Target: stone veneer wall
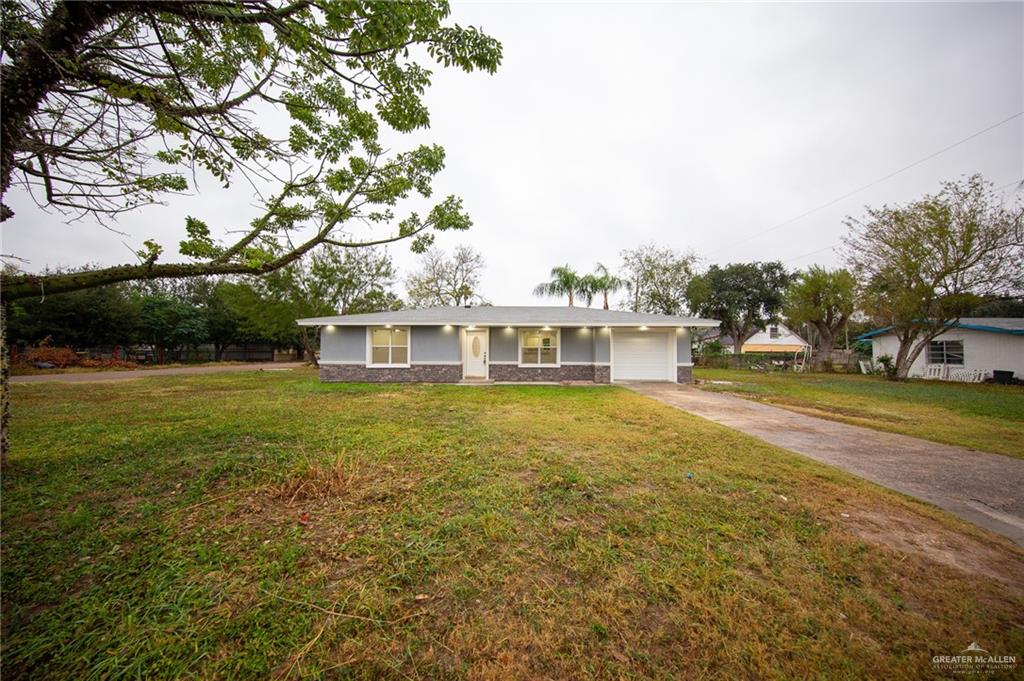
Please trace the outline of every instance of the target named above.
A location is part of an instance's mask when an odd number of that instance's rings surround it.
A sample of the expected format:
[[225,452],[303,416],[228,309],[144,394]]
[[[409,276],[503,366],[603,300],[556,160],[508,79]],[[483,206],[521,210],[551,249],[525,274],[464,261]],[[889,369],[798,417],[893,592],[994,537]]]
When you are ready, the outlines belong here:
[[[408,368],[370,368],[360,364],[320,365],[319,375],[321,382],[405,382],[456,383],[462,380],[462,365],[421,365],[415,364]],[[490,380],[502,382],[527,382],[592,381],[598,383],[610,383],[610,367],[606,365],[563,365],[559,367],[522,367],[512,364],[491,364],[490,369]],[[693,383],[692,367],[677,366],[677,380],[681,383]]]
[[590,364],[582,365],[563,365],[559,367],[521,367],[515,364],[491,364],[489,374],[490,380],[505,382],[505,381],[520,382],[536,381],[543,382],[574,381],[595,381],[595,366]]
[[447,365],[424,365],[414,364],[407,368],[372,368],[359,364],[345,364],[341,365],[321,365],[319,369],[320,382],[416,382],[439,383],[456,383],[462,380],[462,366],[457,364]]
[[677,366],[677,381],[680,383],[693,383],[693,366]]

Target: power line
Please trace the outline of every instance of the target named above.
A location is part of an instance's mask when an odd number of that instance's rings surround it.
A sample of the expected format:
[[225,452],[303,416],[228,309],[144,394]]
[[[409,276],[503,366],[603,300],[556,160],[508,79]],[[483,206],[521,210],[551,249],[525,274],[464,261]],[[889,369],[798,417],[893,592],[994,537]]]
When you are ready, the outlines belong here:
[[[806,257],[820,253],[829,250],[833,250],[839,246],[834,245],[830,245],[784,260],[784,264],[790,264]],[[1024,184],[1024,178],[1013,180],[1007,183],[994,188],[993,191],[999,191],[1014,185],[1020,186]]]
[[824,247],[783,261],[787,264],[800,260],[811,255],[814,255],[821,252],[834,249],[837,246],[831,245]]
[[755,232],[738,241],[720,249],[713,251],[708,255],[713,255],[755,238],[784,227],[825,208],[829,207],[858,193],[881,183],[893,177],[917,166],[958,146],[1024,115],[1024,110],[970,135],[912,163],[871,182],[783,222],[777,224],[759,232]]

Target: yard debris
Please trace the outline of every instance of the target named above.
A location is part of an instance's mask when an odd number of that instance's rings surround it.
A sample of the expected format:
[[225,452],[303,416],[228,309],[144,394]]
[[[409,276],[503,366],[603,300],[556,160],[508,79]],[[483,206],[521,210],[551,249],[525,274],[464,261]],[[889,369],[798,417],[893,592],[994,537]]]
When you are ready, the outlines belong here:
[[788,502],[788,498],[786,496],[779,494],[780,499],[785,502]]
[[692,480],[693,478],[694,480],[695,474],[692,472],[688,472],[687,474],[687,478]]
[[302,512],[299,516],[299,523],[303,525],[308,525],[310,521],[310,516],[308,512]]
[[423,601],[428,600],[432,597],[430,595],[421,593],[422,594],[419,594],[415,595],[414,600],[417,601]]
[[841,513],[840,515],[844,518],[849,518],[850,516],[849,514],[845,513]]

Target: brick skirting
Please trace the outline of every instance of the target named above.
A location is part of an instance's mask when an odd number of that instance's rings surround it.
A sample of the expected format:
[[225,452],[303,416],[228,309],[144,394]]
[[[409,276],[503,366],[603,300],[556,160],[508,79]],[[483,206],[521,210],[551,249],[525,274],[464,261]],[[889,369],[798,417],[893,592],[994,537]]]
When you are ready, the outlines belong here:
[[456,383],[462,380],[462,366],[457,364],[449,365],[421,365],[415,364],[407,368],[373,368],[357,364],[346,364],[342,365],[321,365],[319,369],[320,382],[415,382],[438,383]]
[[[328,364],[319,367],[319,377],[322,382],[394,382],[457,383],[462,380],[462,365],[413,365],[407,368],[372,368],[357,364],[332,365]],[[610,383],[610,367],[606,365],[564,365],[560,367],[523,367],[513,364],[491,364],[489,380],[500,382],[529,382],[592,381],[596,383]],[[678,366],[676,379],[681,383],[692,383],[692,367]]]
[[582,365],[563,365],[559,367],[521,367],[515,364],[491,364],[489,374],[490,379],[494,381],[527,382],[531,381],[546,382],[573,381],[595,381],[595,366],[590,364]]

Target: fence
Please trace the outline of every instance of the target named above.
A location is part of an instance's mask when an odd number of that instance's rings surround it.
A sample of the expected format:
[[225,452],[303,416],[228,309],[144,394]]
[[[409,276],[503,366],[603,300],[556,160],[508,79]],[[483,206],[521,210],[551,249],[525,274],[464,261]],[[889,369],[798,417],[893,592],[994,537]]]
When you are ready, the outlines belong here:
[[[279,353],[271,344],[244,344],[230,345],[223,349],[220,361],[270,362],[275,361],[287,361],[294,358],[294,353]],[[165,351],[162,362],[208,362],[217,361],[215,349],[212,345],[202,345],[194,348]],[[142,364],[156,363],[159,359],[152,348],[146,346],[124,347],[118,346],[117,350],[118,358]],[[77,352],[80,356],[96,359],[111,359],[115,353],[115,347],[92,348]]]
[[[710,368],[739,369],[765,371],[788,371],[798,364],[799,353],[790,353],[751,353],[731,354],[697,357],[695,361],[696,365]],[[849,373],[859,373],[858,361],[861,357],[852,350],[833,350],[825,359],[825,369]],[[818,357],[813,357],[810,365],[815,366]]]

